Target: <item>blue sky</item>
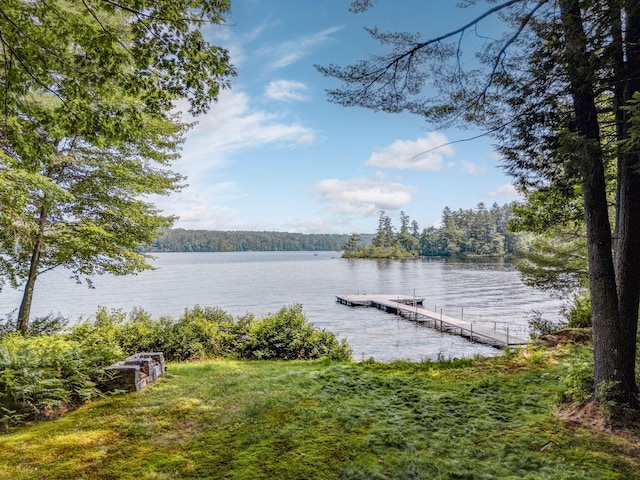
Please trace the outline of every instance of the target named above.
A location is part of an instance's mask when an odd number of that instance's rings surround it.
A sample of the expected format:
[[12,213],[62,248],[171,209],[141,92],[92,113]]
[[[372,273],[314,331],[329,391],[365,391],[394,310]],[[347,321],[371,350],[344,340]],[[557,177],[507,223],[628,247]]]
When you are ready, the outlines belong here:
[[[371,10],[356,15],[347,11],[351,0],[232,0],[232,10],[226,26],[210,27],[206,33],[213,42],[228,49],[238,73],[232,80],[232,89],[223,92],[208,114],[198,118],[198,125],[188,133],[180,161],[173,168],[187,176],[188,187],[157,203],[164,212],[180,216],[175,226],[188,229],[284,231],[308,233],[330,233],[375,232],[379,210],[384,210],[398,224],[401,209],[422,228],[437,224],[446,205],[455,210],[475,207],[480,202],[502,204],[518,198],[487,138],[451,145],[421,156],[420,163],[407,160],[436,146],[473,136],[476,132],[465,130],[438,130],[417,115],[390,114],[359,108],[348,108],[327,102],[326,90],[337,86],[335,80],[322,77],[313,65],[348,64],[385,50],[362,29],[374,26],[386,31],[420,32],[424,39],[443,34],[473,18],[479,10],[455,8],[455,0],[379,0]],[[480,48],[483,35],[491,36],[496,25],[487,20],[468,38],[470,46]]]

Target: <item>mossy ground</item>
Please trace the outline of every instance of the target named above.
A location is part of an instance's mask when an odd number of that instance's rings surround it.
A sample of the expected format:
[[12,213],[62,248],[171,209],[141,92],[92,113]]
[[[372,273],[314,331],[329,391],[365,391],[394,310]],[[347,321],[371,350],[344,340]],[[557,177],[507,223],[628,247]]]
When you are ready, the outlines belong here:
[[455,361],[440,363],[347,363],[323,361],[214,361],[170,364],[168,374],[139,394],[123,394],[92,403],[59,419],[15,428],[0,435],[0,478],[15,479],[196,479],[517,479],[640,479],[637,438],[598,431],[557,418],[556,405],[566,360],[543,350],[532,355],[476,361]]

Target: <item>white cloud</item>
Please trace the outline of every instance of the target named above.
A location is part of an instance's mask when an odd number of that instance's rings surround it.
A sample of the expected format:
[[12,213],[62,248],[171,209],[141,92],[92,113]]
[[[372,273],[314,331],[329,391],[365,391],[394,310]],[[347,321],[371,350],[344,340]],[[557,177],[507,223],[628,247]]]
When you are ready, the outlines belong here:
[[365,163],[366,165],[390,168],[419,170],[436,172],[444,170],[443,156],[452,156],[455,152],[452,146],[448,145],[449,141],[445,135],[437,132],[429,132],[426,137],[419,138],[415,140],[398,140],[386,147],[373,153]]
[[347,180],[326,179],[317,183],[314,190],[315,194],[320,200],[331,204],[331,210],[336,213],[345,214],[377,215],[378,210],[397,210],[408,204],[411,200],[411,196],[417,189],[411,186],[404,185],[398,182],[382,182],[364,178]]
[[265,90],[265,94],[269,98],[280,101],[303,101],[309,98],[305,93],[308,89],[306,85],[300,82],[283,80],[279,80],[277,81],[273,81],[268,84]]
[[268,64],[268,70],[275,70],[283,68],[296,62],[310,53],[313,49],[322,44],[332,40],[332,36],[343,28],[342,26],[335,26],[316,33],[285,42],[273,47],[264,47],[255,52],[260,58],[269,57],[272,59]]
[[198,123],[188,134],[181,157],[174,165],[174,170],[186,176],[187,187],[168,198],[161,197],[155,202],[165,213],[179,216],[178,226],[189,228],[235,229],[262,229],[265,225],[251,225],[242,223],[236,210],[230,206],[247,194],[225,176],[225,168],[232,162],[233,154],[239,151],[270,145],[295,146],[311,144],[315,141],[315,132],[297,121],[290,121],[280,115],[252,108],[247,94],[235,91],[223,91],[215,104],[207,114],[197,119]]
[[512,184],[508,183],[502,185],[496,189],[488,193],[489,198],[495,198],[499,197],[504,198],[517,199],[521,197],[521,196],[516,189]]
[[478,165],[471,162],[465,161],[461,161],[461,167],[460,172],[471,175],[476,175],[483,174],[487,172],[487,165]]
[[[210,111],[197,119],[198,123],[188,134],[180,160],[176,164],[177,170],[188,176],[188,183],[193,186],[195,178],[227,166],[233,153],[245,149],[274,144],[287,146],[306,145],[313,143],[316,137],[315,132],[297,121],[290,121],[276,114],[250,108],[250,98],[244,92],[223,91],[217,103],[213,104]],[[189,117],[185,121],[193,121]]]

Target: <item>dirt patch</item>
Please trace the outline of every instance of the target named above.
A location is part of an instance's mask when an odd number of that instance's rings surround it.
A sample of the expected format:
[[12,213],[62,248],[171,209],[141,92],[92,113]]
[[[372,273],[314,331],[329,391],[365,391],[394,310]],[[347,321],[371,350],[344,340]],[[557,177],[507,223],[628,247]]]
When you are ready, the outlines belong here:
[[566,408],[559,411],[557,416],[561,419],[582,425],[591,429],[606,432],[612,432],[612,426],[607,416],[600,411],[596,402],[595,401],[591,401],[583,405],[571,404]]
[[579,405],[571,405],[561,410],[557,414],[558,418],[571,422],[576,427],[583,427],[600,433],[606,436],[615,445],[617,450],[622,454],[634,459],[640,459],[640,418],[630,419],[624,424],[613,423],[609,417],[601,412],[595,401],[590,401],[585,404]]

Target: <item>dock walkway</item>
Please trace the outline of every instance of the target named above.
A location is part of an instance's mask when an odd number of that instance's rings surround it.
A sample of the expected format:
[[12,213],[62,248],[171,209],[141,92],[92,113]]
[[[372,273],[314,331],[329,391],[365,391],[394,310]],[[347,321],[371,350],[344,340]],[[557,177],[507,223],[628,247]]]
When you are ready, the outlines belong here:
[[359,294],[357,295],[336,295],[337,301],[342,304],[350,306],[372,306],[387,312],[399,315],[448,333],[457,334],[470,340],[499,347],[522,346],[528,343],[526,339],[510,334],[508,325],[504,332],[485,326],[476,324],[428,310],[422,307],[424,299],[406,295],[390,294]]

